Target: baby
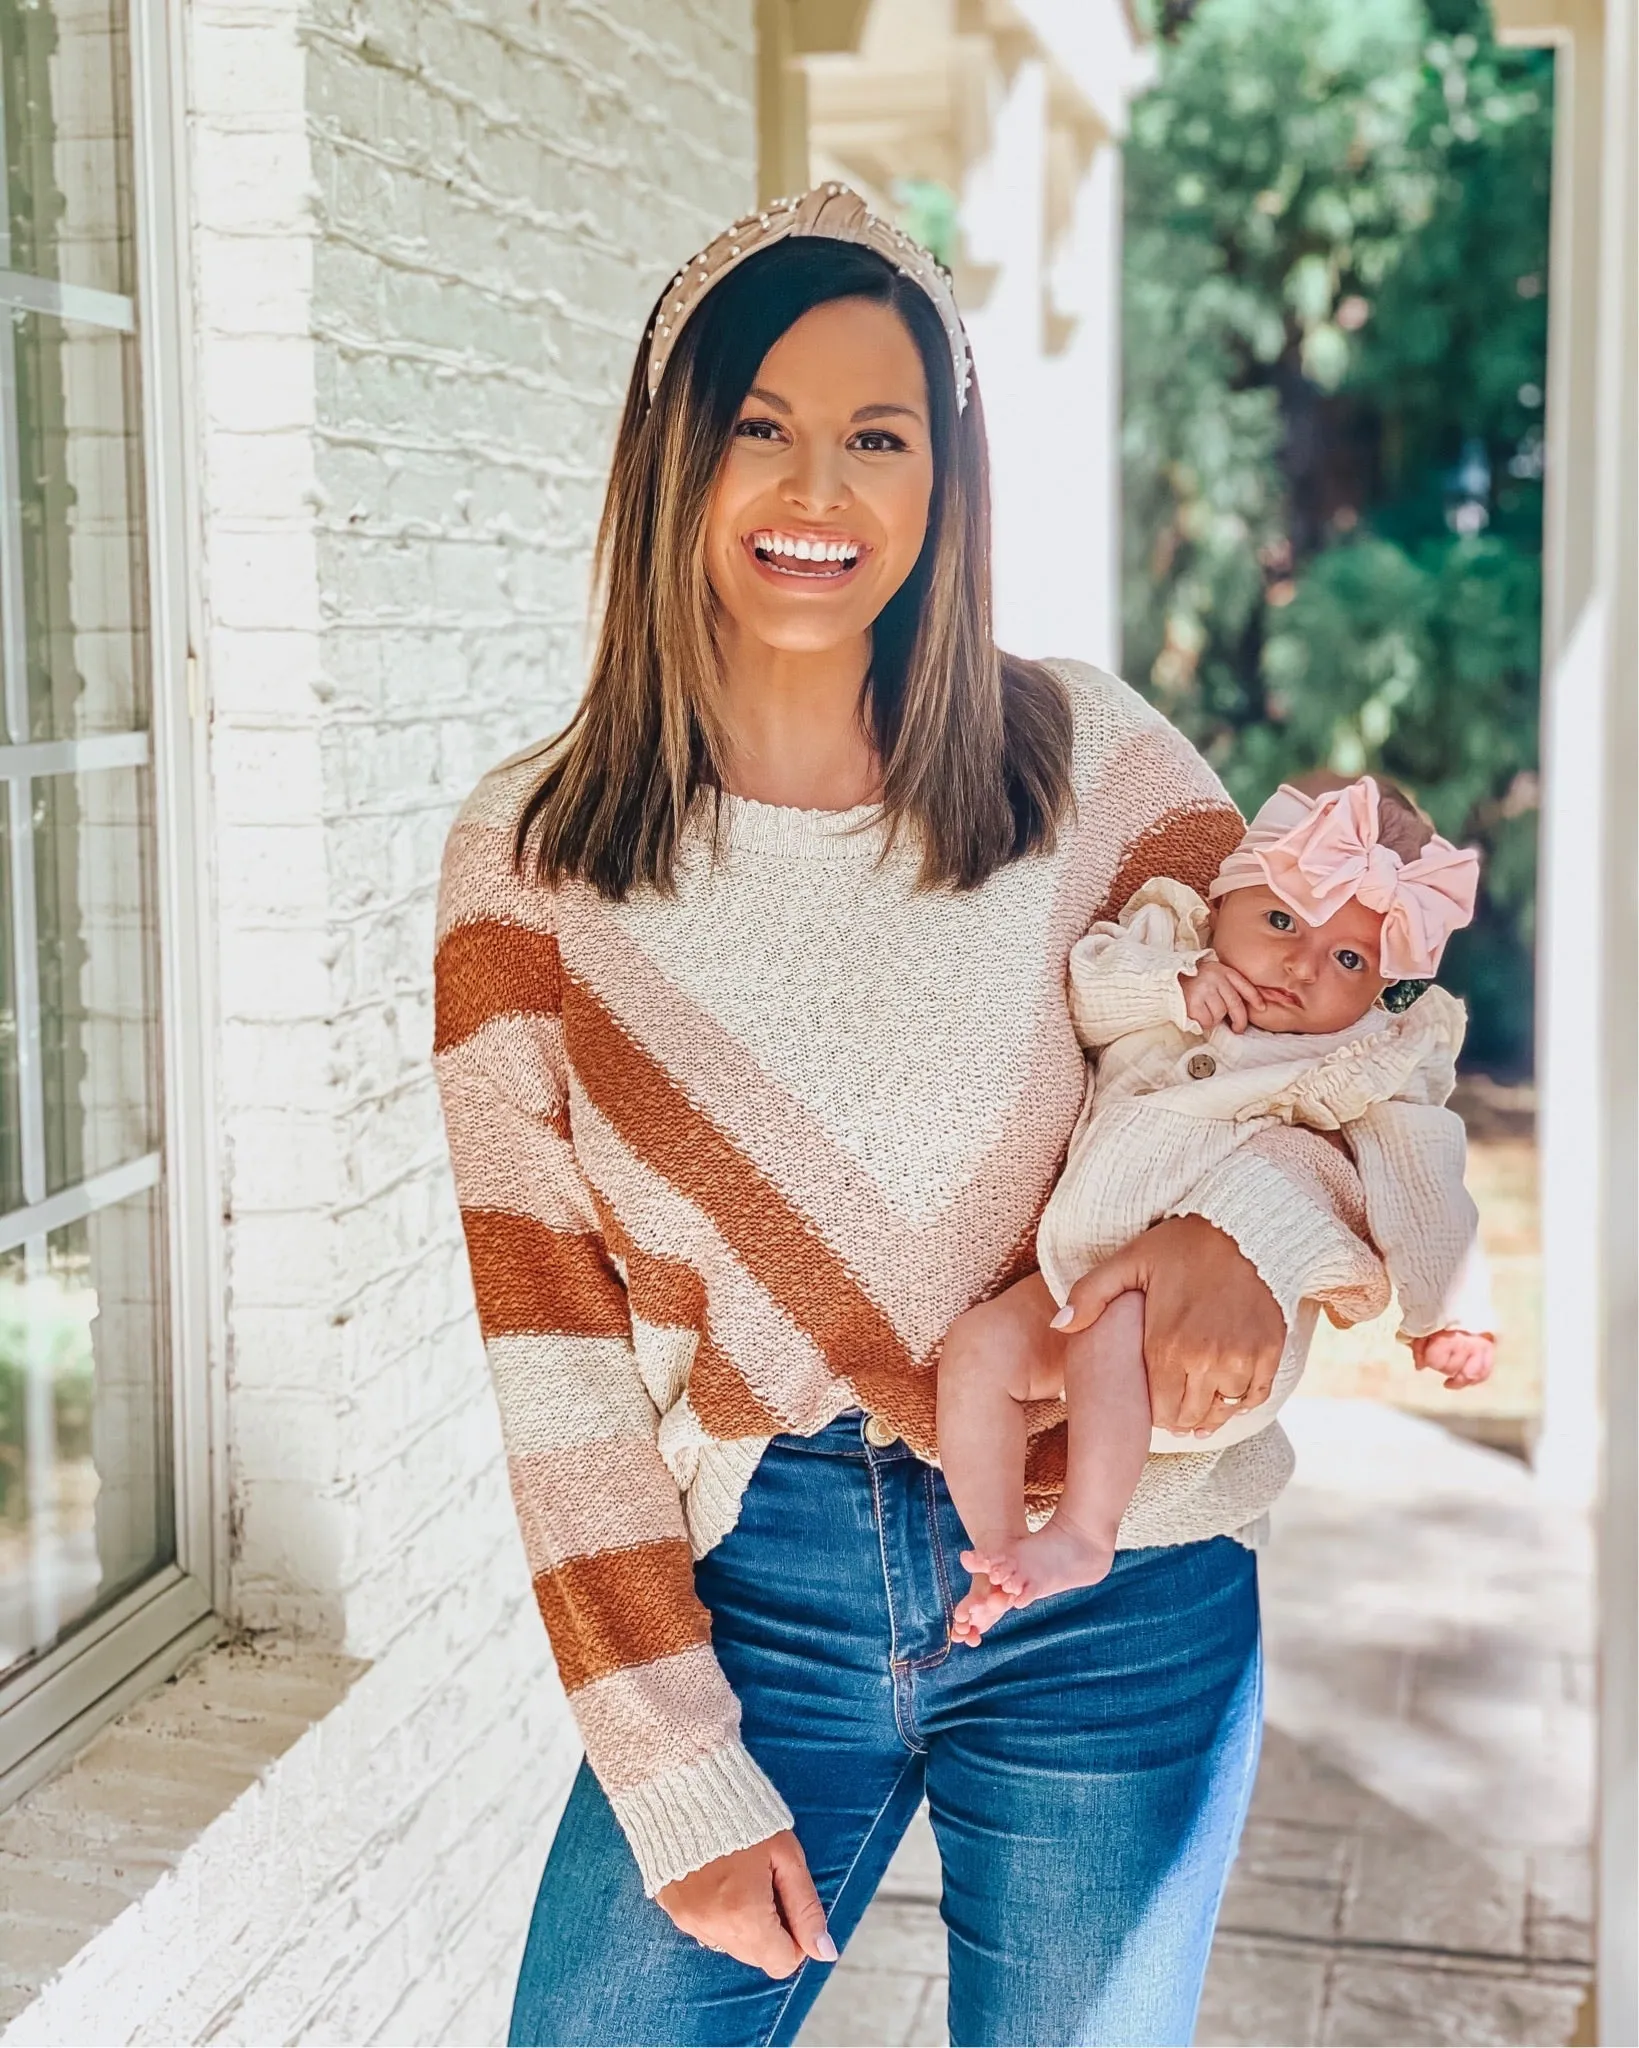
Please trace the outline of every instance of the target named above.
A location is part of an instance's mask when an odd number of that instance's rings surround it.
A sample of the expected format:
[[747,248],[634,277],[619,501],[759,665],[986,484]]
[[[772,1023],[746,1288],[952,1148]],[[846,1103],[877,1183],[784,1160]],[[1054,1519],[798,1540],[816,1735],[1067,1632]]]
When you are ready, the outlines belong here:
[[[1201,1177],[1260,1132],[1282,1122],[1343,1135],[1362,1178],[1372,1236],[1394,1283],[1414,1360],[1457,1388],[1485,1380],[1493,1364],[1492,1315],[1475,1209],[1464,1188],[1462,1123],[1446,1108],[1466,1019],[1459,1002],[1431,986],[1398,1015],[1379,1001],[1391,983],[1432,977],[1449,934],[1472,919],[1478,856],[1450,845],[1397,789],[1368,776],[1314,799],[1285,785],[1263,807],[1211,886],[1212,907],[1180,882],[1158,878],[1138,890],[1115,923],[1098,923],[1069,955],[1069,1002],[1078,1037],[1095,1061],[1065,1167],[1037,1232],[1039,1272],[957,1319],[944,1344],[937,1397],[941,1464],[973,1548],[962,1556],[974,1582],[954,1613],[954,1638],[971,1643],[1006,1609],[1102,1578],[1110,1570],[1120,1522],[1151,1451],[1201,1451],[1265,1429],[1301,1374],[1312,1314],[1288,1340],[1268,1401],[1244,1412],[1227,1396],[1216,1427],[1183,1437],[1152,1429],[1143,1347],[1144,1296],[1123,1293],[1090,1328],[1060,1335],[1075,1319],[1067,1297],[1078,1278],[1160,1218],[1180,1212]],[[1064,1493],[1044,1527],[1029,1530],[1023,1496],[1028,1404],[1063,1396],[1069,1423]]]

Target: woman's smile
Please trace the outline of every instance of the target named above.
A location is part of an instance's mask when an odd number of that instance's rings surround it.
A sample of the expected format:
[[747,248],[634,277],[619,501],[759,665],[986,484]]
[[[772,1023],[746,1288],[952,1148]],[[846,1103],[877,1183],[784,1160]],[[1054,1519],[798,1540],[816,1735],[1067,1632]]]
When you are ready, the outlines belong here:
[[870,551],[867,544],[855,537],[829,532],[763,528],[744,535],[743,544],[765,575],[783,580],[834,587],[848,580]]

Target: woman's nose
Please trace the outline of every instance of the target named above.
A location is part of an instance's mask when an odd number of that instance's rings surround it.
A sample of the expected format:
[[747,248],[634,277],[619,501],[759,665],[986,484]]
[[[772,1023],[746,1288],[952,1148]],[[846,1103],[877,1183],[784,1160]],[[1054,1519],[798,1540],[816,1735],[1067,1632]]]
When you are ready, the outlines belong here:
[[840,458],[833,450],[811,445],[796,450],[784,482],[784,495],[793,506],[813,518],[839,510],[847,501],[849,494],[843,478]]

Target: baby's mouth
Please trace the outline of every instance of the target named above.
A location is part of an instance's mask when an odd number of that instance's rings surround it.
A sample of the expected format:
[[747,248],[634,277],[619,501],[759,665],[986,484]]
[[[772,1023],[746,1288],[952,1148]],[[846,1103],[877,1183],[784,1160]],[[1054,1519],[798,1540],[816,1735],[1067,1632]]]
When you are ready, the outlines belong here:
[[802,535],[782,530],[762,529],[745,536],[745,543],[760,565],[774,573],[806,581],[840,581],[849,577],[868,551],[865,544],[851,537],[810,534]]

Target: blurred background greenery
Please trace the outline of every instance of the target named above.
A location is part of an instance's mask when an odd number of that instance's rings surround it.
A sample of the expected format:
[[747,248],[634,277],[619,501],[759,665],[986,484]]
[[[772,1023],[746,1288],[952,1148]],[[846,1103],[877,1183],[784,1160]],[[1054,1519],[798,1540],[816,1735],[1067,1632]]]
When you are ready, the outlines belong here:
[[1536,853],[1542,450],[1553,56],[1496,46],[1484,0],[1151,0],[1159,80],[1135,105],[1125,154],[1124,671],[1205,750],[1244,810],[1308,769],[1381,770],[1412,790],[1447,836],[1481,845],[1487,862],[1477,922],[1453,942],[1440,978],[1470,1002],[1469,1067],[1508,1078],[1530,1073]]

